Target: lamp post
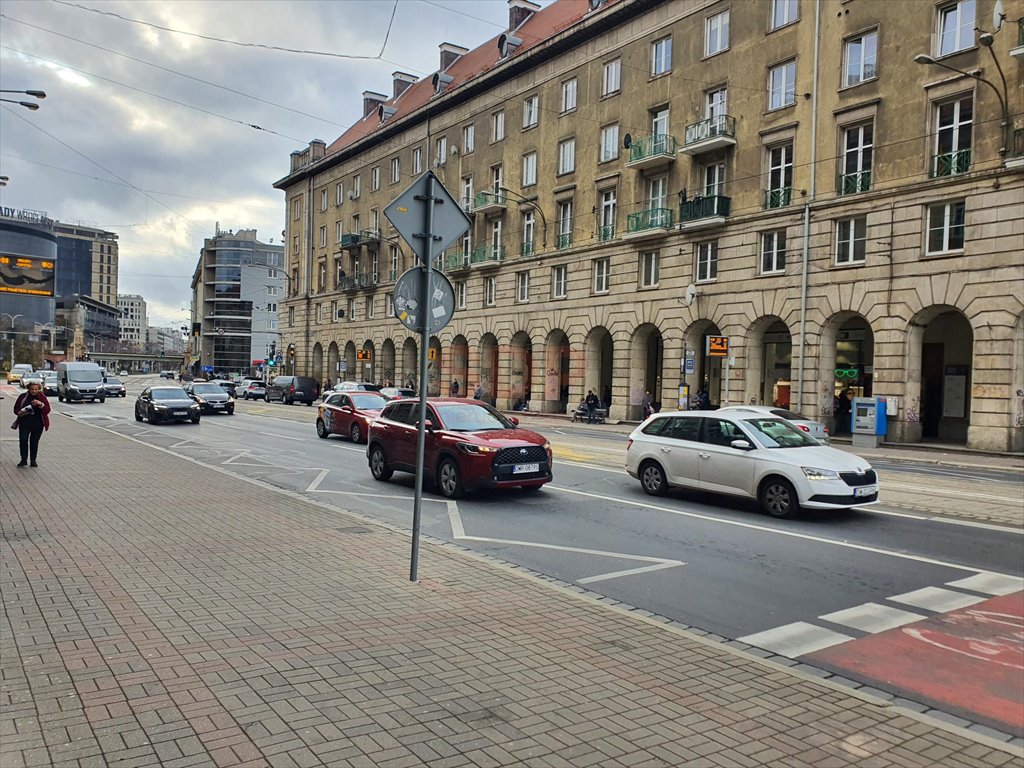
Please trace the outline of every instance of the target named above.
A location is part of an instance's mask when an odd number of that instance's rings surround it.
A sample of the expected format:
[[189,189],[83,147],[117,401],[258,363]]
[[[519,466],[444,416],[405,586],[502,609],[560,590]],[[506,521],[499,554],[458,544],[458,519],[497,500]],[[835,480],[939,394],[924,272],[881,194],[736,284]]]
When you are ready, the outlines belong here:
[[[39,90],[14,90],[0,89],[0,93],[21,94],[27,95],[37,99],[41,100],[46,98],[46,93]],[[39,104],[32,102],[7,98],[0,97],[0,102],[6,102],[20,105],[32,111],[39,110]]]
[[14,363],[14,358],[15,322],[17,318],[24,317],[24,314],[16,314],[0,313],[0,317],[6,317],[10,320],[11,326],[10,355],[10,367],[13,367]]
[[528,199],[516,192],[505,187],[500,186],[496,189],[501,192],[515,196],[515,202],[521,206],[526,205],[530,207],[540,215],[542,222],[542,247],[546,248],[547,244],[546,239],[548,226],[543,209],[534,201]]

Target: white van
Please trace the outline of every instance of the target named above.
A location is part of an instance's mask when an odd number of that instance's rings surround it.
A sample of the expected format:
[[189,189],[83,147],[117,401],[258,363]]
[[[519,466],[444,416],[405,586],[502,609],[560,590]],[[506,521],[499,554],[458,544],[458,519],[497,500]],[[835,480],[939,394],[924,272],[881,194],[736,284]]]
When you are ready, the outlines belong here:
[[57,370],[57,389],[59,401],[73,402],[86,400],[104,402],[106,398],[106,392],[104,388],[105,378],[101,369],[96,363],[88,362],[66,362],[58,363]]

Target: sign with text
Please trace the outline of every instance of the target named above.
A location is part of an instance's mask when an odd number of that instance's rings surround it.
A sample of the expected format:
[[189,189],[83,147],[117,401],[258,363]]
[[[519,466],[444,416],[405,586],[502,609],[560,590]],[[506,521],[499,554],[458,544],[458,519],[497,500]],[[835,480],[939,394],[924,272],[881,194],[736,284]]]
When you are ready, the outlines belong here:
[[4,254],[0,256],[0,292],[37,296],[54,297],[54,276],[55,264],[53,260]]
[[356,354],[356,359],[362,361],[370,361],[372,356],[372,355],[370,350],[358,350]]
[[723,336],[706,336],[706,347],[705,352],[708,357],[728,357],[729,351],[729,337]]

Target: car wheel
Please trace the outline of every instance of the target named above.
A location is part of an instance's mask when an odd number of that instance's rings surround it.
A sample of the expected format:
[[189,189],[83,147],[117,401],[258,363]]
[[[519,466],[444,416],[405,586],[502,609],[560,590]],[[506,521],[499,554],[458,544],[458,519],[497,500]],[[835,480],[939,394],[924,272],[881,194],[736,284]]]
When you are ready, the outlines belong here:
[[227,415],[229,415],[229,416],[234,414],[234,409],[233,407],[231,408],[226,410]]
[[799,512],[799,500],[793,485],[786,479],[779,477],[771,477],[764,481],[761,487],[759,498],[762,508],[767,514],[777,518],[792,518]]
[[443,496],[450,499],[456,499],[461,498],[464,492],[459,469],[457,464],[452,458],[446,458],[441,461],[437,471],[437,486]]
[[101,397],[100,396],[99,401],[101,404],[105,403],[105,397]]
[[361,431],[360,427],[358,423],[353,422],[350,429],[350,434],[351,442],[357,444],[362,442],[362,438]]
[[201,416],[195,416],[190,419],[192,424],[199,424],[201,420]]
[[135,411],[135,419],[138,423],[143,421],[143,417],[137,408]]
[[291,405],[292,401],[288,398],[286,396],[282,396],[282,404],[287,405]]
[[379,445],[375,445],[371,450],[369,460],[370,467],[372,476],[378,481],[385,482],[389,480],[393,474],[393,470],[388,466],[383,448]]
[[326,439],[330,436],[325,423],[322,419],[317,419],[316,424],[316,431],[318,436],[322,439]]
[[668,484],[662,467],[656,461],[646,461],[640,467],[639,472],[639,476],[643,490],[648,494],[654,496],[662,496],[666,494],[668,490]]
[[65,399],[63,394],[58,393],[58,398],[59,402],[63,403]]

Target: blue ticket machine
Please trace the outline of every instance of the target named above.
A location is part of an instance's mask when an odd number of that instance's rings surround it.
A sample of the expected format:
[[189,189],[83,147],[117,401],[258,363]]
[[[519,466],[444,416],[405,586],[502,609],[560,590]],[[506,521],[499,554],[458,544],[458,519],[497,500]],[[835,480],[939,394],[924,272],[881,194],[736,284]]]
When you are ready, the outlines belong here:
[[886,402],[877,398],[855,397],[852,402],[851,424],[852,428],[852,443],[854,447],[878,447],[887,432],[887,415]]

